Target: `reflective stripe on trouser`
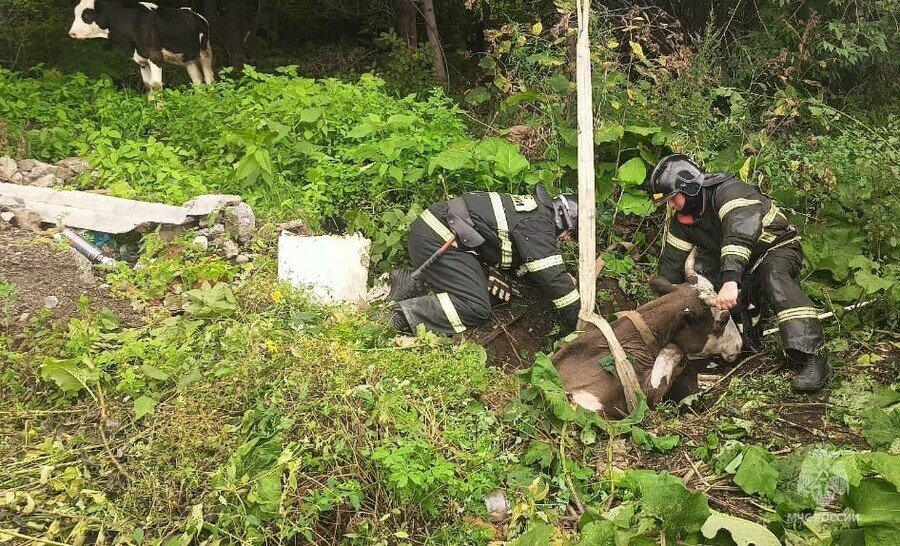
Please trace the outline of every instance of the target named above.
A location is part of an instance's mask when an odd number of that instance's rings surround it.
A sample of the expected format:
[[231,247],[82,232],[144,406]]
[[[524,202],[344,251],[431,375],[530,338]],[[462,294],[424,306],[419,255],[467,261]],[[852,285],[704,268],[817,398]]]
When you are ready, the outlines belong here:
[[785,349],[810,354],[816,353],[824,343],[824,334],[813,303],[803,291],[798,280],[802,261],[801,245],[797,242],[778,248],[772,249],[755,272],[767,300],[776,314],[779,329]]
[[[452,247],[422,273],[422,278],[433,294],[402,301],[399,305],[414,332],[419,324],[423,324],[427,330],[448,334],[453,334],[483,324],[490,316],[490,302],[485,270],[480,260],[471,254]],[[418,267],[443,244],[443,240],[420,217],[410,227],[409,252],[413,266]]]

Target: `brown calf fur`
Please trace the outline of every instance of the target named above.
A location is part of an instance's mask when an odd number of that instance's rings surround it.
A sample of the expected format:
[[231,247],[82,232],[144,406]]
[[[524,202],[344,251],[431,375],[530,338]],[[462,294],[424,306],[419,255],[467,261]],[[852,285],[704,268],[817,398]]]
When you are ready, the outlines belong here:
[[[741,338],[727,311],[719,311],[710,304],[711,284],[702,277],[698,287],[696,275],[690,283],[673,285],[658,277],[651,283],[656,291],[664,295],[636,309],[663,350],[658,354],[653,354],[630,319],[620,318],[610,325],[632,363],[639,382],[651,406],[661,401],[684,366],[682,357],[684,353],[702,354],[709,349],[707,341],[716,336],[726,340],[727,349],[714,348],[726,359],[734,359],[741,348],[734,340]],[[576,403],[610,418],[620,418],[628,414],[623,388],[617,377],[603,368],[599,362],[610,354],[606,340],[596,327],[588,324],[576,339],[565,343],[550,357],[561,377],[567,391]],[[653,374],[653,367],[658,357],[669,363],[666,369]],[[651,376],[655,377],[656,386],[651,383]]]

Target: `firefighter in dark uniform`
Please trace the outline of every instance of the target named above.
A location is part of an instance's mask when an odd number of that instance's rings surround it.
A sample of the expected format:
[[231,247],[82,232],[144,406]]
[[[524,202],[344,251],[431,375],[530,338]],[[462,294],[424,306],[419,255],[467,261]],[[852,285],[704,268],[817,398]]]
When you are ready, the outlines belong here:
[[[422,278],[431,293],[398,301],[391,322],[397,330],[414,332],[420,323],[428,330],[446,334],[459,333],[488,321],[492,303],[509,300],[510,287],[505,273],[514,271],[529,276],[552,302],[566,324],[574,328],[580,308],[579,296],[574,280],[567,272],[558,249],[558,242],[575,236],[577,232],[577,199],[566,193],[551,199],[544,187],[538,186],[535,196],[472,191],[452,200],[434,204],[412,223],[408,243],[410,258],[414,267],[421,265],[450,239],[456,237],[451,247],[423,272]],[[409,281],[392,278],[392,293],[415,293],[415,290],[398,289],[396,284]]]
[[690,251],[696,246],[698,268],[705,265],[706,273],[719,287],[717,307],[730,310],[745,334],[745,345],[758,345],[761,332],[758,320],[760,301],[754,295],[760,289],[775,313],[789,363],[798,370],[791,384],[797,391],[818,391],[827,384],[831,371],[824,349],[823,331],[814,305],[801,289],[799,277],[803,257],[798,233],[770,198],[756,188],[727,173],[707,174],[685,155],[675,154],[662,159],[652,172],[649,182],[649,191],[656,202],[666,201],[674,213],[668,225],[658,273],[674,284],[684,280],[683,266]]

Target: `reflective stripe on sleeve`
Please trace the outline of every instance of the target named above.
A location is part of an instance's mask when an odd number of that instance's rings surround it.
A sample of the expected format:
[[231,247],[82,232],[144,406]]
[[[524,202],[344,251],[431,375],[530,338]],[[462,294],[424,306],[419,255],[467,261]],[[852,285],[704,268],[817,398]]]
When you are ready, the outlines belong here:
[[763,220],[763,227],[768,227],[775,219],[779,214],[779,209],[772,203],[770,209],[764,217]]
[[489,194],[497,225],[498,237],[500,242],[501,258],[499,266],[502,269],[509,268],[512,263],[512,243],[509,234],[508,225],[500,194],[491,191]]
[[545,258],[529,262],[524,265],[528,272],[534,273],[558,265],[563,265],[563,258],[559,254],[551,256]]
[[441,306],[451,326],[457,334],[466,330],[466,326],[462,322],[452,302],[448,293],[444,292],[436,294],[436,295]]
[[421,215],[421,217],[430,228],[440,237],[445,241],[449,240],[454,236],[447,226],[442,223],[430,210],[425,210]]
[[783,310],[777,313],[777,320],[778,324],[791,320],[805,319],[810,320],[818,320],[818,315],[816,309],[812,307],[804,306],[806,307],[796,307]]
[[721,250],[721,257],[723,258],[729,255],[732,255],[740,257],[748,261],[752,251],[750,249],[740,245],[724,245]]
[[571,292],[557,299],[553,300],[553,305],[558,309],[563,308],[579,300],[579,294],[577,289],[573,289]]
[[726,203],[719,209],[718,214],[720,219],[724,219],[727,214],[738,208],[763,204],[758,200],[741,198],[737,198]]
[[666,244],[670,245],[674,248],[686,252],[690,252],[694,248],[693,244],[678,237],[669,232],[666,237]]

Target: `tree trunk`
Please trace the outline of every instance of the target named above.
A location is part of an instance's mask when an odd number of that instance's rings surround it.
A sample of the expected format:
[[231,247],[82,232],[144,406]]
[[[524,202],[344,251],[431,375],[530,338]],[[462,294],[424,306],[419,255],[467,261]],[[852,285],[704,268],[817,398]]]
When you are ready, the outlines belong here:
[[416,7],[413,0],[397,0],[396,4],[398,17],[398,34],[410,48],[414,48],[418,46]]
[[445,85],[448,81],[448,75],[446,69],[446,63],[436,23],[433,0],[421,0],[423,15],[425,20],[429,43],[434,47],[434,55],[433,60],[435,77]]

